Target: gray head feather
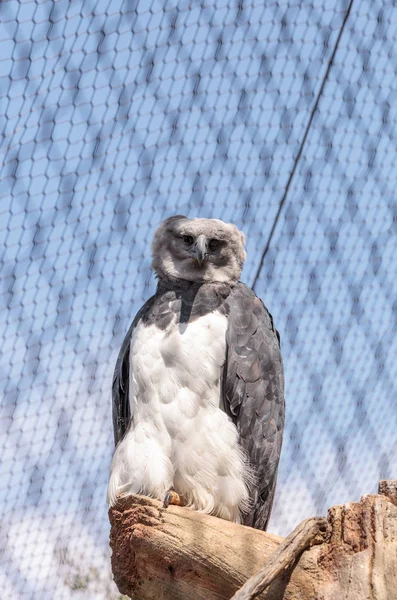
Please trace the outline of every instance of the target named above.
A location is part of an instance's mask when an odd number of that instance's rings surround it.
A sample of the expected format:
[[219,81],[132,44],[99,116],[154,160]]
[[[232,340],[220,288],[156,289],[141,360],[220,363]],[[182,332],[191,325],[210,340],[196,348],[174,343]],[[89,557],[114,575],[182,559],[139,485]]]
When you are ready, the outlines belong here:
[[244,248],[245,240],[244,234],[234,225],[217,219],[208,219],[200,218],[190,219],[178,215],[165,220],[155,232],[152,247],[152,267],[159,278],[173,281],[208,282],[235,282],[239,279],[246,256]]

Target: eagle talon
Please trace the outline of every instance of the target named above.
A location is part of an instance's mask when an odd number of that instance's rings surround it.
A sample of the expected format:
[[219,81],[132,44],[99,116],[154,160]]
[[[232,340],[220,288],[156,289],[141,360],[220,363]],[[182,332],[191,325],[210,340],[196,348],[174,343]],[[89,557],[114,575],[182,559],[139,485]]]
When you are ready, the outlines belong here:
[[171,488],[165,495],[163,503],[163,508],[167,508],[170,504],[172,505],[183,506],[186,504],[185,503],[181,497],[175,490]]

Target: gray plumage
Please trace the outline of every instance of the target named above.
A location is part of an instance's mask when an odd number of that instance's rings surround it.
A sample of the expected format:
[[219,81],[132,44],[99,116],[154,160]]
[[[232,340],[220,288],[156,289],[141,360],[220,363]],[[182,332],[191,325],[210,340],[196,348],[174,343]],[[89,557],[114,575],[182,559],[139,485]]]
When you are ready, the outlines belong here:
[[[274,327],[272,318],[260,299],[246,286],[238,280],[245,257],[243,236],[235,226],[208,219],[191,220],[178,216],[165,221],[156,234],[153,245],[153,265],[160,279],[155,296],[149,299],[136,316],[122,345],[116,365],[113,382],[113,420],[116,445],[120,448],[134,427],[134,406],[139,406],[139,398],[135,390],[133,403],[130,397],[131,371],[132,365],[130,348],[138,327],[148,328],[152,326],[161,334],[177,328],[177,335],[183,337],[194,322],[199,325],[209,316],[227,320],[223,360],[219,370],[219,408],[227,414],[237,430],[239,447],[243,448],[247,474],[245,485],[248,489],[249,502],[240,506],[241,523],[265,530],[270,515],[274,494],[284,426],[284,388],[283,369],[278,333]],[[112,473],[121,469],[121,458],[115,458]],[[184,447],[185,453],[189,453],[189,440]],[[223,514],[220,509],[214,510],[214,514]],[[207,265],[197,264],[203,258]],[[213,251],[208,250],[211,239]],[[142,488],[141,493],[151,493]],[[204,256],[207,249],[209,256]]]

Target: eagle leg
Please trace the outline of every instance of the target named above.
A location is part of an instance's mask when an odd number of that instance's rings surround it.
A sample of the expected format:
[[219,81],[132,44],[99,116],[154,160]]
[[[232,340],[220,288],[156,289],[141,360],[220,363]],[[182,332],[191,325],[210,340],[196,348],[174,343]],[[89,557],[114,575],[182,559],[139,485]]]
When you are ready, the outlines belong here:
[[165,495],[163,503],[163,508],[168,508],[169,505],[185,506],[185,502],[184,501],[178,493],[172,488],[170,488]]

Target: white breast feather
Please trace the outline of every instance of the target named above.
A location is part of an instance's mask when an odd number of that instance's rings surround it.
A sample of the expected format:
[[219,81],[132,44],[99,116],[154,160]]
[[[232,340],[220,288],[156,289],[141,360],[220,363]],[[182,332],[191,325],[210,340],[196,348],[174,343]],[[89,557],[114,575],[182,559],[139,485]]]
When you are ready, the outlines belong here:
[[242,511],[248,508],[248,486],[252,477],[245,455],[239,445],[236,427],[219,406],[222,367],[225,359],[227,318],[215,311],[185,325],[173,323],[164,331],[153,325],[146,326],[142,323],[138,325],[131,341],[130,398],[133,425],[117,448],[113,458],[108,491],[108,502],[113,505],[119,493],[142,493],[162,500],[172,486],[194,509],[239,522]]

